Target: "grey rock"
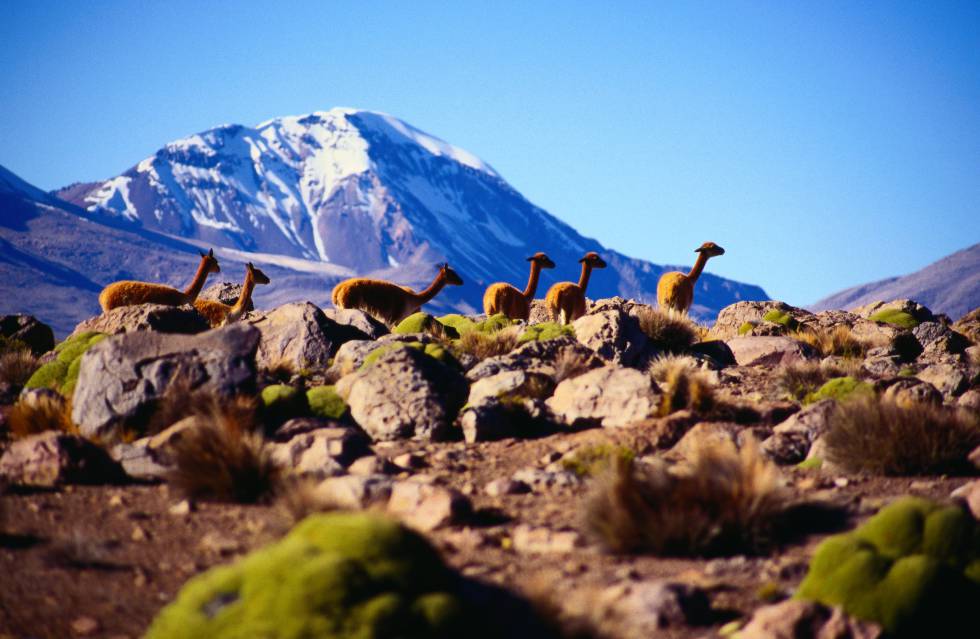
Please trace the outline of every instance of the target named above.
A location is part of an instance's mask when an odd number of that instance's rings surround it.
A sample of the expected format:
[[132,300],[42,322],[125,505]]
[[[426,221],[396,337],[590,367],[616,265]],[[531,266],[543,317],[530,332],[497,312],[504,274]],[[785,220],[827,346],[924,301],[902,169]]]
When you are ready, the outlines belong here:
[[120,481],[124,476],[122,470],[104,449],[82,437],[54,431],[47,431],[12,442],[0,458],[0,483],[5,482],[12,484],[49,487],[65,484],[96,484]]
[[943,403],[943,396],[933,385],[915,378],[898,378],[887,387],[882,395],[884,399],[889,400],[899,405],[908,407],[920,404],[928,404],[939,405]]
[[394,482],[390,477],[383,475],[348,475],[337,477],[330,477],[318,484],[315,490],[316,497],[333,506],[346,509],[361,510],[376,504],[386,504],[391,495]]
[[871,622],[850,618],[840,607],[829,608],[820,603],[795,599],[791,599],[775,604],[761,607],[755,611],[749,622],[738,634],[739,639],[877,639],[883,635],[881,627]]
[[327,367],[330,359],[342,343],[364,336],[359,330],[348,325],[343,325],[329,319],[317,306],[310,302],[296,302],[283,305],[267,312],[257,312],[247,322],[260,330],[261,337],[256,360],[260,368],[267,369],[286,363],[296,369],[322,369]]
[[400,348],[382,354],[372,366],[358,374],[350,384],[347,399],[353,418],[373,440],[392,440],[412,437],[430,440],[444,439],[450,435],[452,422],[465,402],[468,391],[466,380],[458,372],[416,349]]
[[596,603],[596,614],[601,624],[617,628],[617,636],[648,637],[659,635],[662,628],[698,625],[710,622],[712,615],[710,601],[704,590],[693,585],[663,580],[645,581],[627,580],[610,586],[600,593]]
[[641,331],[638,320],[622,310],[611,309],[588,314],[576,320],[573,324],[576,339],[592,350],[605,361],[626,366],[635,365],[648,349],[650,339]]
[[247,325],[237,324],[194,335],[184,335],[149,332],[129,333],[106,339],[91,347],[82,357],[79,376],[73,399],[72,418],[86,437],[108,437],[118,428],[125,426],[136,428],[144,427],[147,414],[170,389],[199,390],[226,397],[242,394],[252,394],[255,390],[255,354],[259,340],[259,331]]
[[531,490],[530,486],[524,482],[508,478],[502,478],[493,480],[486,485],[484,489],[485,493],[492,497],[527,493]]
[[321,478],[334,476],[344,473],[347,465],[369,452],[367,439],[360,431],[347,427],[327,427],[297,435],[284,444],[272,444],[272,457],[279,465],[295,474]]
[[385,458],[375,455],[368,455],[359,458],[349,465],[347,470],[350,474],[366,476],[371,475],[388,475],[393,474],[399,471],[398,467],[393,464]]
[[[726,341],[739,337],[741,328],[746,322],[760,327],[770,323],[764,322],[763,317],[772,310],[777,310],[788,314],[798,322],[805,322],[813,315],[804,309],[796,308],[779,301],[743,301],[727,306],[720,311],[715,323],[710,330],[708,334],[709,339]],[[779,334],[785,329],[781,326],[770,324],[770,334]]]
[[106,333],[111,335],[145,331],[154,331],[164,333],[193,334],[204,332],[210,328],[208,321],[190,305],[172,306],[153,304],[142,304],[116,308],[82,322],[74,329],[72,336],[91,331]]
[[896,299],[888,302],[878,301],[872,302],[849,310],[851,312],[863,318],[867,319],[876,314],[886,310],[895,310],[907,313],[920,322],[930,322],[936,319],[932,312],[924,306],[913,300],[907,299]]
[[430,531],[446,526],[458,524],[465,520],[472,512],[472,505],[469,499],[453,489],[414,481],[403,481],[393,484],[387,508],[389,513],[400,517],[411,527],[424,531]]
[[894,377],[900,374],[903,368],[901,359],[893,355],[869,355],[863,362],[861,366],[862,371],[871,376],[878,378],[887,378]]
[[466,375],[469,380],[474,381],[503,372],[519,370],[554,376],[557,368],[565,357],[580,360],[588,369],[602,366],[603,362],[592,350],[567,335],[550,340],[528,342],[505,355],[486,359],[469,370]]
[[751,336],[731,338],[726,342],[739,366],[767,366],[772,367],[790,364],[815,358],[817,354],[811,346],[787,337],[779,336],[762,337]]
[[968,507],[974,518],[980,520],[980,479],[975,479],[966,483],[953,491],[950,496],[951,498],[962,501]]
[[53,349],[55,344],[53,330],[48,326],[31,315],[22,314],[0,315],[0,336],[8,339],[17,340],[24,343],[36,355],[40,355]]
[[980,415],[980,389],[972,389],[963,393],[959,398],[957,402],[957,406],[966,410]]
[[699,451],[706,448],[729,443],[739,446],[743,443],[743,427],[738,424],[727,422],[699,422],[689,429],[672,448],[672,452],[686,459],[693,459]]
[[479,379],[471,385],[467,403],[473,405],[481,403],[487,398],[516,397],[531,397],[542,399],[552,394],[555,386],[550,376],[541,373],[537,373],[521,370],[505,371]]
[[930,383],[946,397],[958,396],[969,387],[969,375],[964,366],[944,362],[931,365],[918,372],[916,377],[922,381]]
[[515,551],[521,554],[543,554],[570,553],[583,544],[580,534],[575,531],[558,531],[543,527],[534,527],[527,524],[520,524],[513,529],[512,537],[513,547]]
[[774,427],[773,434],[762,442],[761,449],[771,458],[779,464],[795,464],[805,460],[814,441],[828,429],[831,416],[836,406],[836,401],[827,399],[809,405]]
[[[204,289],[198,297],[198,299],[216,301],[231,306],[235,305],[240,297],[243,287],[242,283],[224,282],[220,282],[211,285]],[[249,312],[255,310],[251,298],[246,305],[245,311]]]
[[466,442],[471,443],[481,441],[492,441],[514,436],[517,434],[514,421],[511,416],[512,410],[510,406],[506,405],[496,397],[486,397],[476,404],[469,404],[460,412],[459,421]]
[[633,369],[610,366],[605,366],[559,383],[554,394],[546,403],[556,418],[571,426],[599,425],[606,427],[620,427],[640,421],[652,415],[657,408],[660,397],[659,390],[649,375]]
[[110,450],[111,457],[120,463],[127,475],[135,479],[148,480],[165,479],[175,466],[175,447],[187,430],[198,426],[196,417],[191,416],[177,422],[154,436],[141,438],[129,443],[119,443]]
[[341,345],[334,356],[334,361],[330,370],[331,374],[341,377],[357,372],[363,364],[366,358],[376,349],[395,343],[409,343],[416,342],[424,344],[432,343],[434,339],[426,334],[417,335],[389,334],[381,337],[376,340],[351,340]]
[[363,311],[355,309],[346,309],[330,308],[322,310],[327,317],[338,324],[349,326],[363,333],[364,336],[356,339],[364,339],[375,340],[389,333],[387,326],[369,314]]
[[523,483],[535,490],[547,490],[555,488],[570,488],[579,486],[583,484],[583,479],[571,471],[550,471],[533,468],[526,468],[517,471],[512,475],[511,479],[515,481]]

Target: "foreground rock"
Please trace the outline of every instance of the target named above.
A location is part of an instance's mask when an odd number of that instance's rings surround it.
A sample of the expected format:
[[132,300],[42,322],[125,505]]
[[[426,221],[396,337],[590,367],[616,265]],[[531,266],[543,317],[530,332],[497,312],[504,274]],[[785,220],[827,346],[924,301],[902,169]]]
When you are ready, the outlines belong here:
[[257,355],[257,365],[262,369],[270,369],[282,365],[291,366],[294,370],[326,368],[330,359],[343,343],[353,339],[365,339],[365,334],[354,326],[338,323],[330,319],[311,301],[286,304],[267,312],[256,313],[247,321],[261,332],[261,338]]
[[796,464],[806,459],[814,442],[828,430],[831,417],[837,405],[834,400],[826,399],[809,405],[773,428],[773,434],[762,442],[762,450],[775,461],[780,464]]
[[619,309],[611,309],[583,316],[573,323],[576,339],[592,350],[605,361],[625,366],[631,366],[649,357],[648,349],[649,339],[641,330],[637,319]]
[[76,335],[87,332],[99,332],[111,335],[125,333],[152,331],[164,333],[194,334],[204,332],[210,328],[208,321],[190,305],[172,306],[153,304],[142,304],[116,308],[84,321],[77,325],[72,335]]
[[738,639],[877,639],[883,635],[881,627],[874,623],[851,618],[838,607],[830,608],[818,603],[793,599],[757,609],[748,624],[735,635]]
[[387,326],[369,314],[363,311],[355,309],[344,309],[332,308],[323,310],[324,315],[329,319],[339,325],[349,326],[363,333],[363,337],[357,339],[366,339],[375,340],[390,333]]
[[699,588],[685,583],[658,580],[641,582],[627,581],[610,586],[599,595],[594,616],[601,627],[615,630],[617,636],[630,637],[654,637],[665,627],[680,627],[710,623],[712,615],[709,598],[705,592]]
[[808,345],[787,337],[778,336],[762,337],[749,336],[731,339],[726,342],[739,366],[766,366],[773,367],[786,365],[811,359],[816,357],[816,353],[813,348]]
[[397,348],[384,353],[366,370],[358,373],[349,386],[349,393],[346,399],[354,419],[374,441],[401,439],[413,437],[430,440],[444,439],[449,437],[452,423],[466,399],[468,389],[465,379],[457,371],[414,348]]
[[562,377],[568,372],[563,369],[572,365],[584,371],[602,366],[604,362],[593,350],[568,336],[562,336],[557,338],[543,341],[529,341],[506,355],[485,359],[467,372],[467,378],[474,381],[506,371],[522,371],[539,373],[553,377]]
[[557,417],[570,426],[600,425],[604,427],[621,427],[644,419],[654,414],[659,403],[659,391],[649,375],[634,369],[605,366],[564,381],[558,385],[553,396],[547,402],[548,407]]
[[15,441],[0,458],[0,478],[12,484],[49,487],[65,484],[95,484],[119,481],[123,476],[122,470],[109,456],[104,449],[79,436],[53,431],[49,431]]
[[259,340],[259,331],[245,324],[237,324],[196,335],[183,335],[148,332],[126,334],[107,339],[90,348],[83,357],[73,399],[72,418],[86,437],[110,438],[116,430],[124,426],[139,429],[156,404],[170,392],[198,390],[226,397],[255,393],[255,355]]
[[36,356],[54,349],[54,337],[52,329],[32,316],[21,314],[0,316],[0,336],[7,339],[20,341],[27,345]]

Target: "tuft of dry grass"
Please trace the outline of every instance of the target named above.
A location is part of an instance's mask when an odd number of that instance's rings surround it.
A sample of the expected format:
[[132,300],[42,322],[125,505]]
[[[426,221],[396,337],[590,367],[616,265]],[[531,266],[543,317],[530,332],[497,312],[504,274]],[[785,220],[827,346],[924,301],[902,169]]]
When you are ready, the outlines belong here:
[[925,403],[901,406],[887,399],[870,397],[857,399],[838,405],[832,416],[825,439],[827,460],[850,471],[895,476],[928,474],[967,473],[974,470],[967,459],[968,454],[980,444],[980,420],[974,415]]
[[272,459],[270,449],[260,431],[255,418],[256,410],[254,400],[243,398],[224,402],[217,398],[212,398],[203,404],[194,406],[195,426],[187,431],[174,445],[175,468],[167,479],[179,493],[190,499],[250,503],[255,503],[270,498],[281,476],[281,470]]
[[491,357],[504,355],[510,352],[517,346],[521,333],[521,327],[513,326],[489,333],[476,330],[469,331],[453,342],[453,350],[462,353],[467,353],[481,360]]
[[28,349],[15,349],[0,354],[0,386],[5,384],[18,389],[23,387],[30,377],[39,367],[38,358]]
[[640,328],[655,345],[667,352],[674,354],[684,352],[700,339],[703,330],[685,314],[671,309],[666,310],[643,307],[637,310],[636,315]]
[[851,329],[845,325],[839,325],[829,330],[813,327],[802,328],[792,332],[789,336],[794,339],[812,346],[822,357],[833,356],[848,358],[863,358],[870,349],[884,344],[884,343],[856,337]]
[[817,390],[832,378],[848,376],[848,372],[839,367],[812,361],[804,361],[790,364],[780,368],[776,376],[777,385],[792,398],[801,401],[807,395]]
[[55,392],[37,394],[29,398],[19,400],[12,408],[7,416],[7,425],[14,439],[19,439],[51,430],[74,434],[78,434],[78,428],[71,418],[71,402]]
[[564,349],[556,356],[554,364],[554,380],[556,385],[567,379],[571,379],[579,376],[587,372],[593,368],[592,363],[592,358],[580,352],[570,349]]
[[750,438],[739,450],[728,441],[704,446],[694,452],[690,463],[670,470],[664,464],[636,466],[630,459],[617,458],[611,471],[598,479],[585,503],[582,525],[586,534],[613,553],[649,552],[661,555],[713,555],[763,551],[776,541],[777,533],[792,505],[790,494],[784,486],[777,469],[760,451],[757,443]]
[[697,361],[689,357],[669,357],[656,360],[650,365],[650,373],[659,384],[663,393],[659,409],[659,416],[665,416],[677,411],[687,409],[703,414],[711,411],[716,406],[714,385],[707,375],[698,368]]

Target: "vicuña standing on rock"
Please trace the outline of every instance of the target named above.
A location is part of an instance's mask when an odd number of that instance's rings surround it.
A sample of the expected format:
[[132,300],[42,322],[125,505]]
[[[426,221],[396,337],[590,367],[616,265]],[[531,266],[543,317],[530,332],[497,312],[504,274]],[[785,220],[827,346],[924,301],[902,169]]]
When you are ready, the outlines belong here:
[[694,286],[697,281],[710,257],[723,255],[725,250],[713,242],[705,242],[702,246],[695,250],[699,255],[693,268],[686,274],[676,271],[664,273],[659,280],[657,288],[657,298],[660,308],[665,310],[670,309],[686,313],[692,304],[694,295]]
[[429,287],[417,293],[411,289],[387,281],[362,278],[352,278],[336,284],[332,292],[332,302],[337,308],[362,310],[391,325],[418,311],[421,306],[435,297],[445,285],[463,285],[463,280],[445,263],[440,266],[438,275]]
[[207,254],[201,253],[201,261],[193,280],[186,290],[182,292],[172,287],[160,284],[135,281],[121,281],[110,284],[103,289],[99,296],[99,303],[104,312],[118,307],[148,303],[176,306],[193,303],[202,289],[209,274],[220,272],[220,268],[211,248]]
[[250,262],[246,264],[246,276],[238,299],[234,305],[228,305],[218,301],[208,300],[195,300],[194,306],[209,322],[212,327],[216,327],[238,321],[247,309],[253,291],[256,284],[269,284],[270,280],[262,271],[256,268]]
[[582,264],[582,270],[578,284],[570,282],[560,282],[553,285],[549,290],[545,299],[547,309],[552,320],[567,324],[584,315],[586,311],[586,300],[585,293],[592,269],[607,267],[605,262],[596,252],[589,252],[578,261]]
[[501,312],[510,319],[528,320],[531,306],[539,281],[541,270],[554,268],[555,264],[545,253],[539,252],[526,259],[531,263],[529,280],[523,293],[512,285],[502,282],[492,284],[486,289],[483,301],[484,312],[488,317]]

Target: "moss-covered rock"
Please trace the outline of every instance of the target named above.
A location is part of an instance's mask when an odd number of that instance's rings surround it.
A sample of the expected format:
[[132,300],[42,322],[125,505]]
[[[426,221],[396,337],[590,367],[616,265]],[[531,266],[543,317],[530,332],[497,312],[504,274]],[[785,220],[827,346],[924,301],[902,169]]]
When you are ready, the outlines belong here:
[[476,330],[485,333],[493,333],[514,325],[516,322],[512,320],[502,313],[497,313],[476,324]]
[[896,309],[885,309],[874,314],[869,317],[870,321],[885,323],[899,328],[912,329],[916,327],[920,322],[913,316],[910,313]]
[[953,633],[972,626],[976,602],[980,601],[980,573],[973,568],[980,565],[980,527],[967,512],[957,506],[943,506],[921,498],[905,497],[891,504],[854,531],[828,538],[816,549],[807,575],[797,591],[796,597],[841,606],[851,615],[880,623],[891,634],[907,637],[934,636],[960,636]]
[[807,394],[804,398],[803,403],[808,404],[814,403],[824,399],[833,399],[837,401],[845,401],[852,398],[872,396],[875,392],[872,385],[849,376],[832,379],[828,381],[816,391]]
[[77,382],[80,367],[81,357],[90,347],[108,337],[106,334],[95,332],[85,332],[70,338],[56,345],[54,349],[56,355],[55,359],[41,366],[26,382],[25,388],[50,388],[58,391],[65,396],[70,396]]
[[529,326],[524,332],[518,340],[522,343],[532,341],[544,341],[557,338],[566,335],[574,337],[574,328],[569,325],[564,325],[554,322],[544,322]]
[[751,332],[756,326],[751,322],[747,321],[742,323],[738,329],[738,336],[744,336]]
[[453,356],[442,344],[436,343],[430,343],[424,344],[420,342],[394,342],[392,343],[383,345],[372,351],[365,358],[359,370],[364,370],[372,366],[380,357],[386,353],[399,348],[413,348],[419,350],[444,364],[458,367],[458,363]]
[[348,408],[346,403],[343,399],[336,391],[334,386],[330,385],[313,387],[307,390],[306,397],[310,412],[313,416],[328,419],[341,419],[346,413]]
[[179,639],[184,638],[239,639],[258,636],[267,639],[379,639],[390,637],[412,638],[482,636],[480,625],[457,595],[457,579],[424,538],[393,521],[365,513],[334,513],[311,516],[296,526],[285,538],[231,565],[215,568],[188,581],[174,602],[161,611],[148,630],[145,639]]
[[478,323],[460,314],[448,314],[435,319],[445,327],[452,329],[456,332],[456,336],[460,336],[466,333],[477,329]]
[[780,325],[790,330],[797,329],[800,323],[787,312],[779,309],[774,308],[765,313],[762,319],[765,321]]
[[[459,338],[460,333],[451,323],[447,323],[425,312],[419,311],[409,316],[400,322],[392,331],[392,333],[401,334],[431,333],[444,336],[451,339]],[[469,322],[470,320],[457,315],[461,319]]]
[[275,424],[281,423],[295,417],[304,416],[308,411],[307,398],[298,388],[284,384],[276,384],[264,387],[260,396],[263,408],[263,414],[266,420]]

